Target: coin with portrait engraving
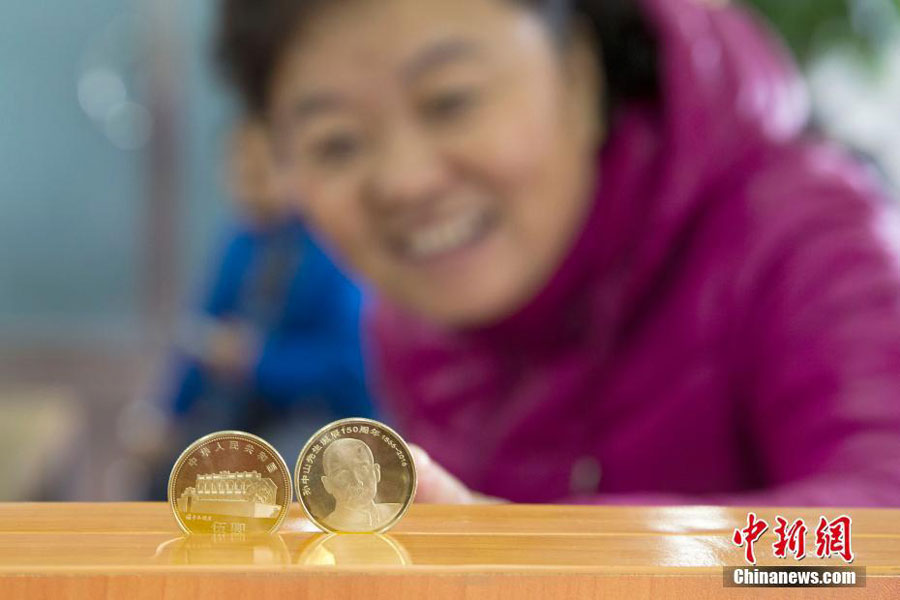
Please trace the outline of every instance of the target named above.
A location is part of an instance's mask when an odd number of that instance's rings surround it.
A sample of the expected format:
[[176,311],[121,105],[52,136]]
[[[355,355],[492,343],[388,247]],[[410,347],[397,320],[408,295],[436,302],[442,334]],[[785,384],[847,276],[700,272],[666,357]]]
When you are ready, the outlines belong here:
[[324,530],[338,533],[359,532],[382,532],[389,529],[401,519],[414,499],[417,481],[415,466],[408,446],[394,430],[380,422],[362,418],[350,418],[336,421],[322,428],[311,437],[299,454],[295,470],[295,484],[297,496],[302,508],[311,521]]
[[284,519],[292,502],[292,489],[288,467],[278,452],[266,441],[249,433],[234,431],[223,431],[207,435],[193,442],[181,455],[173,466],[168,485],[168,500],[177,522],[184,532],[223,535],[269,533],[276,531]]

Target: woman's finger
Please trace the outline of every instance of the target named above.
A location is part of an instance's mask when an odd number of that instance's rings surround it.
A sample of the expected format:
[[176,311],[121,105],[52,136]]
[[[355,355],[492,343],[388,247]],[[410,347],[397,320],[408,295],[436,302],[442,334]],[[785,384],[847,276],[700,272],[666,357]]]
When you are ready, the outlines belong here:
[[437,463],[419,446],[411,444],[410,448],[416,468],[418,482],[415,501],[425,503],[458,504],[469,504],[475,502],[473,494],[466,486]]

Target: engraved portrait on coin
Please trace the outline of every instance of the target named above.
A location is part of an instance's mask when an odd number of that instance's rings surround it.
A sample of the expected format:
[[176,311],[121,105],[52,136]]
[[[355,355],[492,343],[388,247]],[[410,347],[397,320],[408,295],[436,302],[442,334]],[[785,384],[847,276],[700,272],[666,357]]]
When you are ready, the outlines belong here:
[[257,436],[237,431],[225,431],[204,436],[190,445],[177,460],[170,476],[168,492],[170,506],[180,527],[187,533],[205,533],[220,535],[267,533],[275,531],[284,519],[292,498],[292,491],[289,472],[283,459],[273,447]]
[[321,429],[309,440],[300,454],[295,471],[296,491],[302,507],[312,521],[325,530],[337,532],[379,532],[388,529],[402,517],[414,497],[416,482],[415,469],[408,447],[398,434],[383,424],[373,420],[352,418],[337,421]]

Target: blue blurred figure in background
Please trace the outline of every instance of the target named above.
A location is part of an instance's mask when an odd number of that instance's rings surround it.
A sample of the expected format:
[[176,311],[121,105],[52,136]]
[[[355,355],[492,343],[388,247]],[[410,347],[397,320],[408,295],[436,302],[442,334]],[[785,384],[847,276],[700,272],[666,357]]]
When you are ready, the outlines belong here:
[[374,417],[374,410],[366,391],[359,335],[360,291],[346,278],[311,237],[300,220],[281,199],[269,167],[264,131],[250,122],[242,126],[235,137],[229,174],[230,186],[243,214],[231,231],[200,316],[180,332],[176,362],[176,375],[169,405],[175,433],[183,445],[200,436],[221,429],[240,429],[265,437],[290,461],[299,451],[308,436],[328,421],[344,417]]

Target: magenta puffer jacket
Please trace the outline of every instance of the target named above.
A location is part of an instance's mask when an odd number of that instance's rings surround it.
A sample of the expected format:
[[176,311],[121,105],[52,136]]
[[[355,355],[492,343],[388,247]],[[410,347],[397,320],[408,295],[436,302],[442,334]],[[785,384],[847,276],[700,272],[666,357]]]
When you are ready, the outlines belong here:
[[647,18],[660,40],[662,92],[658,107],[633,106],[622,112],[599,156],[596,202],[575,246],[544,290],[517,314],[479,331],[443,331],[381,301],[369,314],[368,340],[377,395],[393,423],[472,489],[521,502],[561,502],[861,506],[900,506],[900,265],[894,216],[876,178],[839,148],[806,135],[807,107],[799,77],[782,48],[757,21],[733,6],[695,0],[642,0]]

